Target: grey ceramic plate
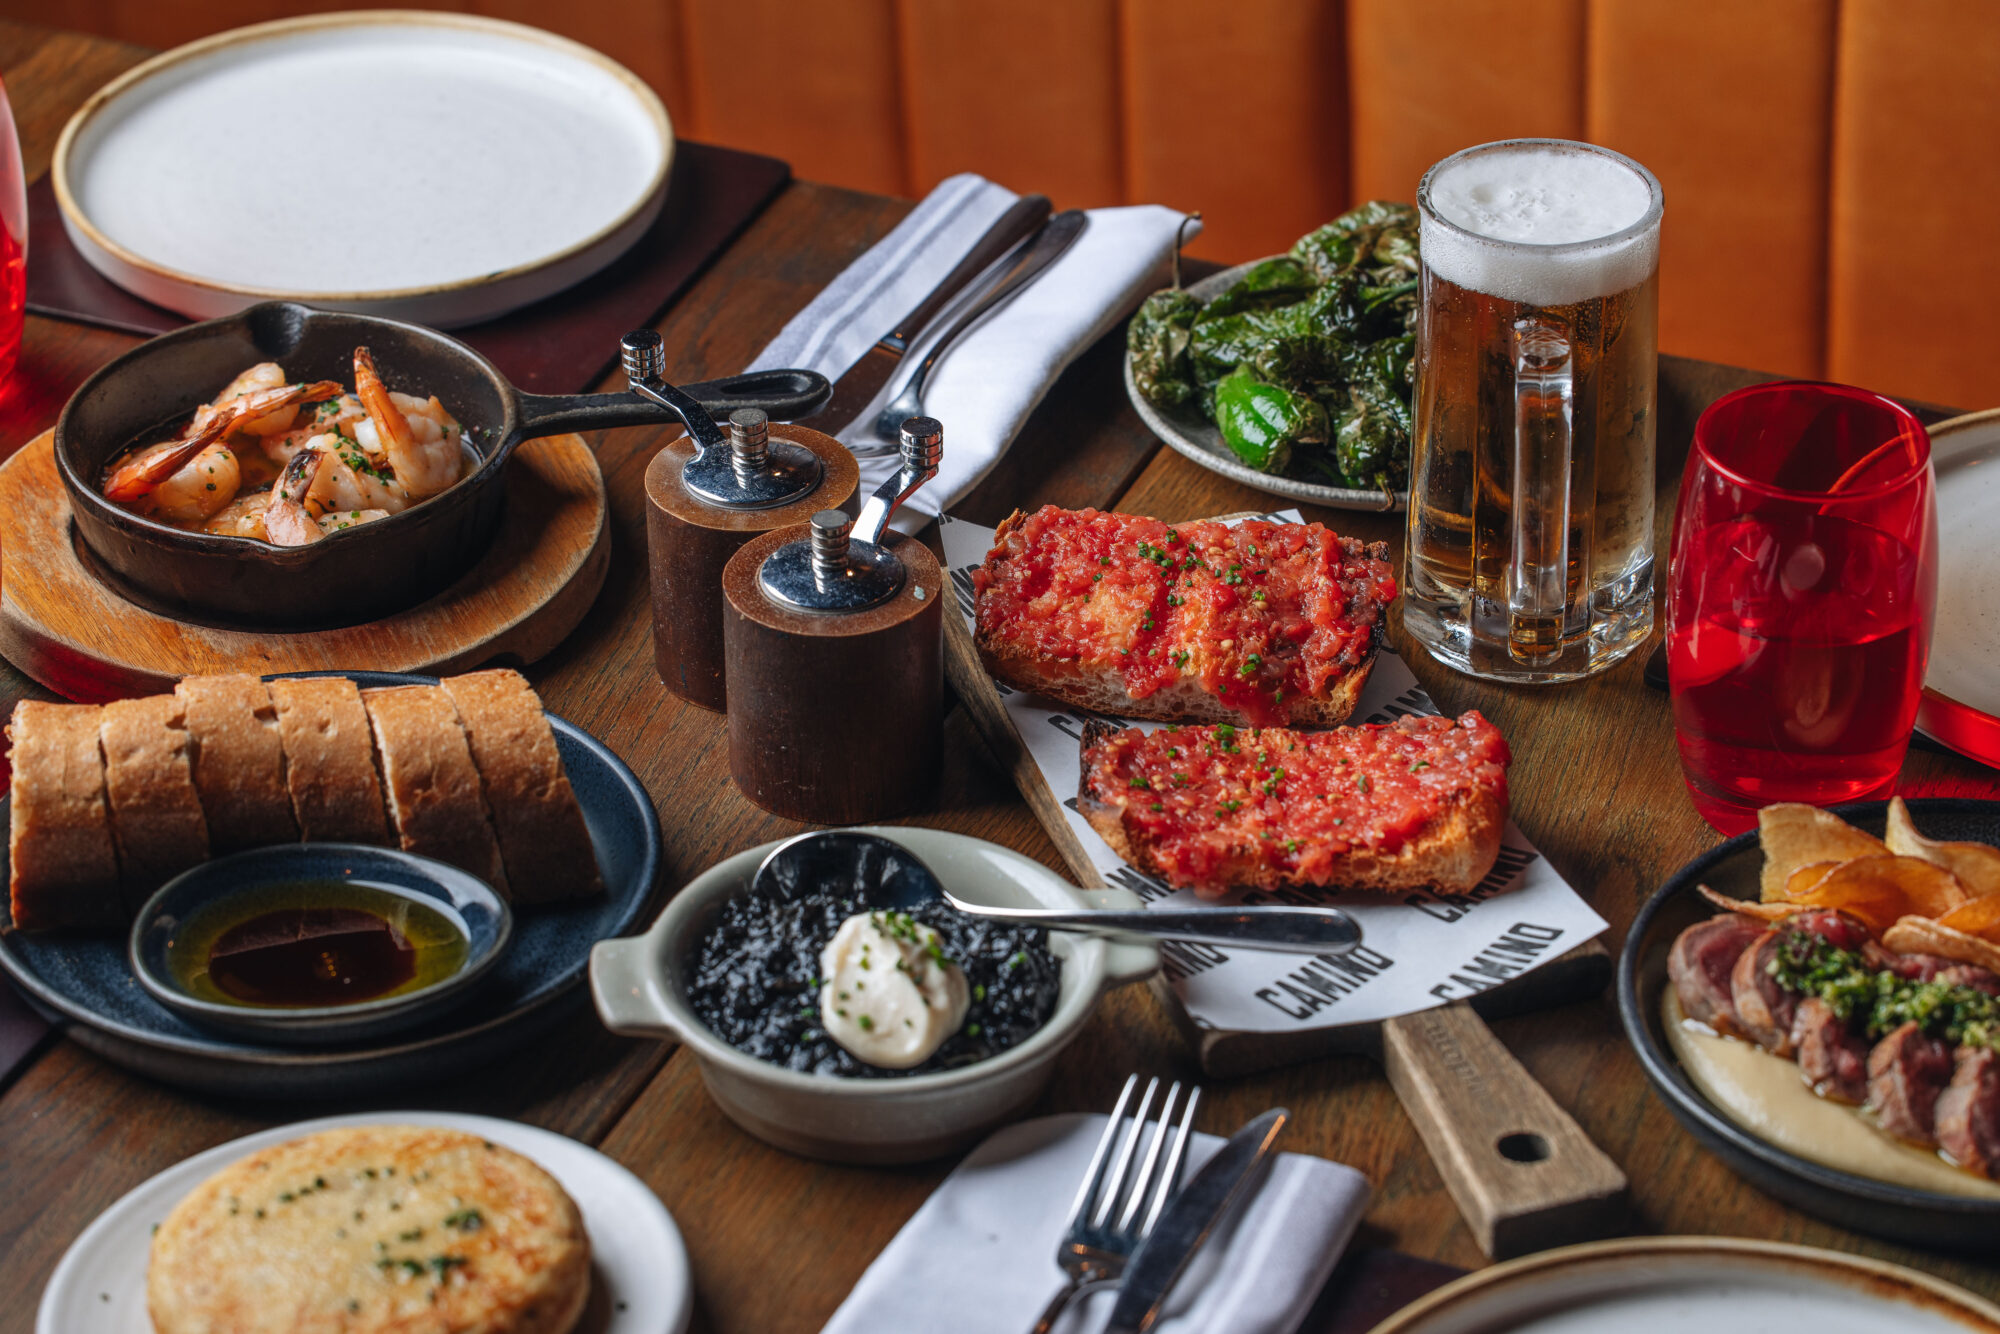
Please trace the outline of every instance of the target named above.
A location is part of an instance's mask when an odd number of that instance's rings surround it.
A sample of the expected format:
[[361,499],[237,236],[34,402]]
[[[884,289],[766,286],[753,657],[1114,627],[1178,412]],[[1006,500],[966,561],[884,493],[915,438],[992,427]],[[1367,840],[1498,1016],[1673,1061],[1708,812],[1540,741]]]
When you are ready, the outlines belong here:
[[[1129,352],[1124,360],[1124,382],[1131,404],[1151,431],[1172,448],[1202,467],[1249,486],[1297,500],[1330,508],[1381,512],[1406,506],[1404,494],[1386,495],[1380,490],[1349,488],[1264,473],[1242,464],[1229,449],[1217,427],[1194,406],[1163,407],[1146,400],[1135,385]],[[1188,291],[1205,301],[1213,299],[1260,260],[1226,269],[1189,286]]]
[[[1794,1155],[1745,1129],[1706,1099],[1679,1064],[1665,1036],[1659,1005],[1667,982],[1666,957],[1679,932],[1716,911],[1696,892],[1701,883],[1738,898],[1756,899],[1762,853],[1756,830],[1727,841],[1679,869],[1642,907],[1627,937],[1619,963],[1616,994],[1624,1028],[1653,1087],[1679,1122],[1734,1170],[1780,1200],[1845,1227],[1926,1247],[1989,1254],[2000,1249],[2000,1202],[1905,1187],[1833,1169]],[[2000,844],[2000,802],[1965,799],[1915,799],[1908,803],[1914,823],[1927,837]],[[1884,828],[1887,803],[1871,802],[1833,808],[1843,818],[1879,838]]]
[[[127,963],[125,934],[98,936],[0,934],[0,964],[31,1002],[51,1019],[66,1020],[68,1036],[107,1059],[167,1083],[205,1092],[273,1098],[360,1096],[446,1078],[517,1048],[565,1017],[585,997],[582,985],[593,944],[628,932],[649,906],[660,860],[660,824],[650,799],[634,774],[603,744],[566,720],[550,715],[558,749],[585,816],[606,885],[606,894],[577,904],[524,911],[515,918],[513,941],[477,996],[450,1015],[375,1043],[314,1050],[255,1044],[209,1033],[166,1010],[141,987]],[[435,677],[390,673],[299,673],[348,676],[364,687],[435,682]]]

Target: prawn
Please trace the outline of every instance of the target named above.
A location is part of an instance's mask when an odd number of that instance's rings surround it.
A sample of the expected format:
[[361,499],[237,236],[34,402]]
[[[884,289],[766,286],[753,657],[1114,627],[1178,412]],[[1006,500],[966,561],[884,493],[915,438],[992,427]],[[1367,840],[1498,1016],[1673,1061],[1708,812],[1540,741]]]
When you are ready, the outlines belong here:
[[411,501],[419,501],[444,491],[460,479],[464,463],[459,427],[433,395],[427,402],[407,395],[393,395],[379,377],[368,348],[357,347],[354,354],[355,392],[367,414],[367,423],[357,427],[357,438],[367,452],[385,456],[398,484]]
[[317,519],[307,506],[307,496],[327,456],[321,451],[310,447],[298,451],[287,465],[270,494],[270,500],[262,515],[266,541],[281,546],[301,546],[321,540],[326,536]]
[[[236,377],[207,405],[199,410],[190,428],[191,433],[205,425],[207,416],[254,392],[281,387],[288,383],[288,378],[277,362],[264,362],[251,366]],[[287,405],[264,415],[242,421],[234,430],[259,437],[282,433],[291,427],[297,412],[296,405]]]
[[[164,442],[131,455],[113,471],[103,488],[106,498],[125,505],[151,495],[167,481],[229,435],[242,421],[255,420],[294,403],[323,401],[343,392],[338,382],[324,381],[311,384],[293,384],[255,391],[238,397],[213,413],[193,434],[183,439]],[[234,494],[222,494],[218,485],[218,499],[209,514],[227,504]]]

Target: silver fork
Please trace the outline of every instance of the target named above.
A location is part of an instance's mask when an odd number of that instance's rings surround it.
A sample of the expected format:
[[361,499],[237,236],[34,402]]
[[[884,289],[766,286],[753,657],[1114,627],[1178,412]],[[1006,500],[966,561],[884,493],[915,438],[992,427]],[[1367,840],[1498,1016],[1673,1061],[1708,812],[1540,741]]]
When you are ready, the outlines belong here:
[[1057,1262],[1068,1278],[1042,1314],[1030,1334],[1048,1334],[1064,1310],[1080,1294],[1119,1280],[1132,1253],[1152,1228],[1176,1191],[1201,1092],[1199,1086],[1189,1086],[1171,1146],[1167,1144],[1182,1086],[1177,1080],[1168,1089],[1149,1140],[1145,1132],[1160,1081],[1151,1077],[1129,1122],[1124,1118],[1137,1086],[1137,1074],[1129,1076],[1092,1156],[1071,1211],[1067,1233],[1057,1252]]

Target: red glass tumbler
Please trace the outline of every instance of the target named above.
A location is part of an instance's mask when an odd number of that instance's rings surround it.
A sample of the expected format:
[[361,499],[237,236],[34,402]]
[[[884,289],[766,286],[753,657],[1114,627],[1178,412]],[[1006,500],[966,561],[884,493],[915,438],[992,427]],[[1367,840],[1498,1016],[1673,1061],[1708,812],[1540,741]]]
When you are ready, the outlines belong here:
[[1828,383],[1776,382],[1739,390],[1710,405],[1697,424],[1675,516],[1668,581],[1667,638],[1671,695],[1685,779],[1697,810],[1718,830],[1732,835],[1754,827],[1761,806],[1790,801],[1827,805],[1888,796],[1902,764],[1919,702],[1934,618],[1937,561],[1934,489],[1928,434],[1908,409],[1878,394]]
[[28,222],[23,165],[15,128],[4,87],[0,85],[0,391],[4,391],[16,361],[23,331],[25,302],[25,268],[28,237]]

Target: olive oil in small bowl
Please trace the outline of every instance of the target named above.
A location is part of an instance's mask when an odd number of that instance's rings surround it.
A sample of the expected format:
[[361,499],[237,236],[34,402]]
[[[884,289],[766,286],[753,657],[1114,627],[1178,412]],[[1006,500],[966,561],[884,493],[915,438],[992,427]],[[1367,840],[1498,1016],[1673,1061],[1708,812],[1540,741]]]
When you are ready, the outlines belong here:
[[479,978],[498,961],[511,933],[511,912],[490,886],[456,867],[401,851],[353,844],[299,844],[253,850],[200,865],[166,884],[142,909],[134,925],[129,952],[135,975],[153,998],[195,1024],[255,1040],[293,1044],[339,1043],[367,1038],[432,1019],[467,998]]

